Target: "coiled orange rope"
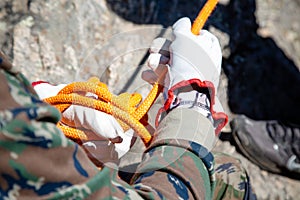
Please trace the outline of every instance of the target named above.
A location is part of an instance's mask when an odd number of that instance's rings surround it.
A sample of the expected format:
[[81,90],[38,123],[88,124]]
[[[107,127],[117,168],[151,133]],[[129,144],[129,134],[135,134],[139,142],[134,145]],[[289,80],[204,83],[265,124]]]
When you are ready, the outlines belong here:
[[[56,96],[45,99],[43,100],[53,105],[63,112],[72,104],[84,106],[98,110],[114,116],[118,121],[124,130],[125,131],[131,128],[138,134],[146,145],[151,141],[152,136],[147,130],[141,122],[141,120],[146,114],[155,100],[158,96],[162,89],[162,87],[157,83],[154,84],[152,89],[146,98],[141,104],[142,97],[138,94],[134,94],[124,93],[118,96],[113,95],[108,89],[106,85],[100,82],[98,78],[93,77],[86,82],[77,82],[69,84],[59,92]],[[219,0],[208,0],[201,11],[199,13],[192,26],[192,33],[197,36],[217,4]],[[77,141],[87,140],[88,138],[84,131],[81,130],[73,124],[73,127],[65,126],[63,121],[67,119],[63,119],[58,125],[67,137]],[[85,96],[87,92],[97,95],[98,99],[93,99]],[[68,122],[69,125],[72,122]]]
[[[145,144],[148,144],[151,139],[151,135],[140,121],[147,112],[159,94],[160,86],[159,84],[155,84],[146,99],[141,104],[142,97],[138,94],[123,93],[118,96],[114,95],[110,92],[105,84],[100,82],[99,78],[93,77],[86,82],[75,82],[68,85],[64,88],[55,96],[44,99],[44,101],[54,106],[62,112],[64,112],[71,104],[84,106],[98,110],[114,116],[118,120],[124,131],[125,131],[131,128],[139,135]],[[63,131],[66,136],[76,141],[81,140],[86,140],[87,138],[86,134],[73,124],[77,129],[62,125],[65,119],[62,119],[59,126]],[[91,98],[85,96],[86,92],[94,93],[97,97],[97,99]],[[67,123],[70,125],[71,121]]]

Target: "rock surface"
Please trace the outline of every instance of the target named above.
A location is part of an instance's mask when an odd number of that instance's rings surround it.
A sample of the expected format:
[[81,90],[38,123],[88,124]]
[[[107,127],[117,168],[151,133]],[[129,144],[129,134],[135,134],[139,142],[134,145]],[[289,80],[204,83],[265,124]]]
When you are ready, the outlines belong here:
[[[182,0],[160,1],[156,0],[148,1],[141,1],[133,0],[129,1],[63,0],[54,1],[22,0],[1,0],[0,5],[0,39],[1,49],[11,57],[14,64],[20,66],[23,72],[31,81],[44,80],[54,83],[69,82],[76,80],[86,79],[92,75],[96,75],[109,85],[115,93],[126,91],[137,91],[146,96],[149,87],[141,81],[139,74],[145,67],[144,63],[146,56],[147,49],[153,38],[160,36],[170,37],[169,26],[175,22],[179,17],[188,16],[193,19],[205,1],[192,0],[187,2]],[[224,64],[222,77],[219,91],[219,96],[231,119],[238,114],[244,114],[257,119],[298,119],[300,97],[298,93],[300,85],[299,77],[300,61],[300,13],[300,0],[295,0],[287,2],[282,0],[221,0],[216,10],[207,22],[206,27],[219,38],[223,49]],[[300,195],[300,182],[292,179],[262,171],[238,153],[230,143],[219,141],[215,150],[231,153],[241,159],[251,178],[258,199],[297,199]],[[230,132],[229,126],[224,130]]]

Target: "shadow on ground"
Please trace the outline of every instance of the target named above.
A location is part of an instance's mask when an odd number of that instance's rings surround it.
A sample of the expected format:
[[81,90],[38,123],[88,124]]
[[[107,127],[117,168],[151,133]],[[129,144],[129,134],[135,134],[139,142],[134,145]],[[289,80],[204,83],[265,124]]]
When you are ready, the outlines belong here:
[[[228,47],[231,53],[229,57],[223,59],[223,68],[228,80],[228,104],[232,113],[239,114],[244,114],[254,119],[278,119],[292,121],[300,120],[298,116],[300,109],[299,103],[300,99],[298,92],[300,89],[300,74],[294,62],[288,58],[280,48],[276,44],[272,38],[263,38],[257,34],[258,25],[255,18],[256,0],[231,0],[227,6],[219,4],[216,11],[209,19],[205,27],[212,26],[229,35],[230,41]],[[130,4],[126,1],[121,1],[107,0],[110,9],[125,19],[138,24],[161,24],[165,27],[172,25],[179,18],[185,16],[194,19],[199,11],[206,1],[192,0],[187,2],[183,0],[160,1],[156,0],[148,1],[144,1],[132,0]]]

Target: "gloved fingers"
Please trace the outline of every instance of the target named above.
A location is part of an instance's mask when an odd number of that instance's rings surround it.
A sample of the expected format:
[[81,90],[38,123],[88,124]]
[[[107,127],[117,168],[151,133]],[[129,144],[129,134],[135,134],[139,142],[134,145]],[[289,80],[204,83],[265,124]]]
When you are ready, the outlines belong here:
[[157,53],[151,53],[148,59],[148,61],[147,63],[149,68],[153,69],[151,70],[147,70],[142,73],[142,79],[152,84],[158,81],[161,85],[163,82],[163,80],[165,75],[168,70],[167,67],[168,62],[169,64],[169,58],[161,54]]
[[129,151],[134,132],[132,129],[127,130],[129,131],[124,132],[121,134],[120,135],[123,139],[122,143],[116,143],[115,145],[115,149],[118,154],[118,157],[119,159]]
[[178,34],[182,34],[186,35],[187,39],[191,39],[198,43],[201,46],[205,47],[209,49],[216,45],[219,46],[219,42],[216,36],[213,35],[213,34],[206,30],[200,30],[200,31],[199,35],[194,35],[191,31],[191,22],[189,18],[185,17],[180,19],[173,25],[173,32],[176,38],[177,33]]
[[163,55],[159,53],[151,53],[148,58],[147,64],[151,69],[155,71],[158,66],[161,65],[165,65],[169,63],[170,58]]
[[[170,63],[172,72],[170,73],[172,77],[176,77],[172,81],[171,86],[181,80],[177,75],[181,75],[186,79],[197,78],[201,80],[207,80],[212,82],[217,89],[219,80],[218,81],[221,70],[221,66],[222,58],[221,48],[218,39],[214,35],[209,32],[205,30],[201,30],[199,35],[194,35],[191,31],[191,21],[187,18],[182,18],[177,21],[173,26],[173,33],[175,37],[170,47],[171,53],[171,58]],[[189,67],[191,66],[196,66],[196,68]],[[200,71],[201,76],[198,75]]]
[[89,157],[97,166],[101,166],[105,163],[107,162],[111,162],[118,163],[120,158],[124,155],[129,151],[132,140],[133,134],[133,130],[131,129],[122,134],[122,138],[124,138],[122,143],[117,143],[113,144],[110,142],[106,140],[91,140],[83,143],[82,145]]
[[200,35],[196,37],[201,38],[203,39],[201,40],[205,40],[211,43],[211,44],[218,43],[219,43],[219,42],[216,36],[211,33],[207,30],[204,30],[204,29],[200,31]]
[[165,38],[157,38],[153,40],[149,51],[151,53],[158,53],[165,56],[165,57],[169,57],[170,56],[169,47],[171,43],[171,41]]
[[177,32],[187,33],[191,33],[191,27],[192,27],[190,19],[188,17],[185,17],[181,18],[175,22],[172,28],[173,28],[173,31],[175,35],[175,37]]
[[202,48],[206,50],[210,50],[209,54],[210,53],[213,53],[215,50],[219,52],[220,46],[219,41],[215,35],[206,30],[201,30],[199,35],[194,35],[191,31],[191,22],[189,18],[185,17],[180,19],[173,25],[173,32],[176,38],[177,33],[178,34],[182,34],[186,35],[187,39],[195,40]]
[[211,59],[217,67],[218,69],[218,71],[220,71],[222,58],[222,54],[219,41],[215,35],[206,30],[201,30],[199,36],[197,36],[197,41],[200,46],[204,49],[211,58]]
[[167,67],[168,62],[169,64],[170,57],[169,46],[170,48],[171,41],[165,38],[157,38],[152,41],[152,42],[151,46],[149,50],[150,54],[148,58],[147,63],[148,67],[152,70],[146,70],[142,72],[142,79],[150,83],[150,84],[154,84],[155,82],[159,82],[160,84],[164,84],[164,78],[168,70]]
[[165,70],[167,64],[169,63],[170,59],[170,54],[169,49],[171,42],[171,41],[164,38],[158,38],[154,40],[153,39],[150,50],[150,54],[148,58],[147,63],[148,67],[152,69],[157,77],[161,77],[165,73],[166,69]]
[[33,82],[32,85],[35,91],[41,100],[42,99],[43,99],[57,95],[60,90],[64,88],[67,84],[65,84],[53,85],[47,82],[41,81],[36,81],[38,82]]
[[115,149],[115,144],[113,144],[110,142],[106,140],[93,140],[85,142],[82,145],[83,149],[84,149],[88,156],[95,165],[102,168],[104,164],[108,162],[112,162],[117,164],[119,163],[118,154],[116,150]]
[[68,119],[65,121],[70,121],[72,124],[76,126],[85,128],[90,130],[96,134],[98,134],[103,137],[110,139],[115,139],[117,140],[113,142],[121,142],[120,138],[117,138],[124,132],[121,126],[120,125],[113,116],[97,110],[77,105],[71,105],[69,108],[62,113],[62,117]]

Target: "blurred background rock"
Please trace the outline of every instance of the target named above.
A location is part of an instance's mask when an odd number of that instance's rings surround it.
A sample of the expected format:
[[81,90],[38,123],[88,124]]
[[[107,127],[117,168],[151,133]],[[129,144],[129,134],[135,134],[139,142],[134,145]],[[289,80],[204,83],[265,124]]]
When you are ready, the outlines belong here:
[[[1,49],[10,56],[14,64],[20,66],[22,71],[31,81],[44,80],[54,83],[69,82],[80,79],[86,79],[92,75],[97,75],[113,89],[114,93],[137,90],[145,95],[147,90],[139,90],[144,83],[140,80],[139,75],[144,66],[147,49],[153,38],[160,36],[170,37],[170,27],[179,17],[186,16],[194,19],[205,1],[201,0],[171,0],[167,1],[147,0],[61,0],[54,1],[45,0],[0,0],[0,39]],[[219,95],[224,106],[231,119],[238,114],[245,114],[255,119],[286,119],[299,120],[300,84],[299,72],[300,64],[300,0],[220,0],[218,7],[208,21],[205,27],[215,34],[220,40],[223,51],[223,68]],[[240,158],[248,171],[259,199],[298,199],[300,195],[300,185],[299,181],[262,171],[239,154],[233,145],[226,141],[220,141],[214,150],[228,152]],[[229,125],[223,132],[231,133]]]

